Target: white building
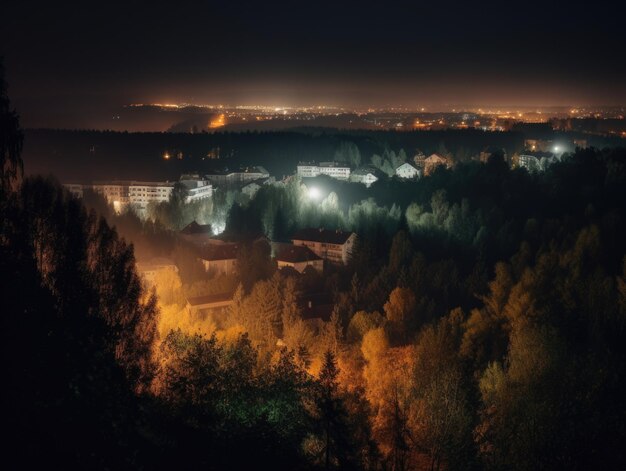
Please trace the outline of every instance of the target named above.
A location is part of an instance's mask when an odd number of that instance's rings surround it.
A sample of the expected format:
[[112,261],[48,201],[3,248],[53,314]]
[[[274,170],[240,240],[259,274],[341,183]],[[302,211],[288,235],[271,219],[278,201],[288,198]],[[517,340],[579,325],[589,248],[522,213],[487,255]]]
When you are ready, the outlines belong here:
[[315,164],[298,164],[297,169],[297,175],[301,177],[309,177],[307,178],[315,177],[319,175],[319,167]]
[[180,182],[185,187],[187,194],[185,199],[185,203],[189,203],[211,198],[213,193],[213,187],[209,181],[198,178],[190,178],[186,176],[182,176]]
[[354,233],[335,230],[308,228],[299,231],[292,236],[292,244],[297,245],[306,246],[314,253],[325,260],[337,264],[347,264],[352,255],[352,250],[357,237]]
[[319,174],[342,180],[349,180],[351,170],[349,166],[343,165],[333,162],[321,162],[319,165]]
[[421,176],[421,172],[414,166],[407,162],[401,165],[395,169],[395,174],[399,177],[405,179],[416,179]]
[[[156,203],[169,201],[175,184],[171,182],[151,182],[129,181],[113,181],[111,182],[94,182],[92,187],[95,192],[103,195],[109,204],[113,206],[116,212],[119,212],[130,204],[141,210],[145,210],[150,202]],[[88,184],[83,187],[88,187]]]
[[[174,182],[146,182],[130,180],[126,181],[118,181],[97,181],[92,184],[65,184],[64,186],[75,196],[82,197],[84,190],[90,188],[96,193],[102,195],[118,214],[129,205],[144,212],[149,203],[156,203],[169,202],[175,186]],[[213,187],[208,181],[199,179],[191,179],[183,177],[181,183],[187,191],[185,203],[211,198],[213,193]]]
[[554,163],[559,161],[560,159],[553,155],[549,153],[542,153],[545,155],[539,155],[541,156],[525,154],[520,155],[518,159],[518,163],[519,167],[524,168],[529,172],[541,172],[545,171],[548,167]]
[[130,181],[128,187],[128,194],[129,204],[130,204],[141,210],[145,210],[149,203],[155,203],[168,202],[173,192],[174,186],[174,182],[146,182]]
[[[92,188],[94,192],[102,195],[106,200],[108,204],[113,206],[114,210],[119,213],[129,204],[129,191],[128,182],[116,181],[109,182],[94,182]],[[88,188],[90,185],[84,185],[84,188]]]
[[380,173],[377,169],[368,167],[362,167],[353,171],[350,176],[350,181],[363,184],[368,188],[375,182],[379,180],[379,175]]
[[332,178],[343,180],[348,180],[350,177],[351,171],[350,167],[345,165],[334,162],[320,162],[319,164],[305,163],[298,164],[297,169],[297,175],[301,177],[316,177],[320,175],[326,175]]

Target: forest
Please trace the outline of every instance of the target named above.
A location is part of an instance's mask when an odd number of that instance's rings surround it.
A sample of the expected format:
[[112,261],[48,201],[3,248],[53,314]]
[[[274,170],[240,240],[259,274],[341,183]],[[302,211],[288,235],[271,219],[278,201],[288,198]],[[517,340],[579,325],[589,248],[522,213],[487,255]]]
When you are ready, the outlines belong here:
[[[23,153],[26,175],[54,175],[63,182],[122,179],[141,180],[176,180],[184,173],[197,172],[201,174],[219,170],[261,165],[278,178],[293,174],[298,162],[331,161],[348,146],[356,148],[364,165],[372,155],[382,156],[385,151],[405,152],[410,160],[418,151],[429,155],[434,152],[449,153],[457,162],[464,162],[476,157],[488,147],[503,149],[509,157],[524,150],[524,139],[548,139],[570,142],[574,139],[586,139],[589,145],[601,148],[619,146],[621,141],[619,137],[584,134],[579,132],[556,132],[536,131],[529,126],[508,132],[493,132],[474,129],[452,129],[437,131],[409,131],[405,132],[333,129],[329,128],[299,128],[283,131],[220,132],[192,134],[188,133],[123,132],[83,130],[26,129]],[[163,159],[165,152],[177,158]]]
[[[626,148],[580,149],[538,174],[510,168],[498,154],[485,163],[465,162],[410,184],[390,179],[363,196],[350,183],[315,182],[325,186],[321,202],[307,197],[307,183],[295,178],[283,185],[263,188],[248,200],[215,201],[186,211],[176,200],[151,209],[151,217],[143,221],[131,213],[116,215],[95,194],[76,200],[51,176],[24,176],[23,145],[28,145],[2,83],[0,97],[0,262],[5,386],[3,390],[6,458],[26,469],[41,464],[68,469],[248,469],[261,466],[281,469],[446,470],[624,469],[626,465],[626,184]],[[269,245],[255,236],[262,234],[272,240],[287,240],[297,228],[322,227],[355,231],[357,241],[350,264],[301,275],[276,268]],[[220,214],[227,234],[243,237],[237,275],[209,277],[175,232],[204,213]],[[186,296],[225,291],[235,293],[225,324],[219,326],[185,314]],[[154,289],[147,289],[135,267],[137,256],[170,255],[176,260],[180,274],[162,274]],[[333,301],[329,319],[314,324],[305,320],[299,300],[303,293],[321,293]]]

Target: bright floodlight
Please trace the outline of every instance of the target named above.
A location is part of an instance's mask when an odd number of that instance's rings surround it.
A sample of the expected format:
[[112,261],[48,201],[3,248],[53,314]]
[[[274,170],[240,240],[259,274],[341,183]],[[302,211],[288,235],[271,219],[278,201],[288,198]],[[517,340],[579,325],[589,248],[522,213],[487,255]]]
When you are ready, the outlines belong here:
[[559,146],[555,146],[554,149],[555,152],[559,152]]
[[308,190],[308,195],[310,199],[318,199],[320,196],[320,192],[318,188],[312,187]]

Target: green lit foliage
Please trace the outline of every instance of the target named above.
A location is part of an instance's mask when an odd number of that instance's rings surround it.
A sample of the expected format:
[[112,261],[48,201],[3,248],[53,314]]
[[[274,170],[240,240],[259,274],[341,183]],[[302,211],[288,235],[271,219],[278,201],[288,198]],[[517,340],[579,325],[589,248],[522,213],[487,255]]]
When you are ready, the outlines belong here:
[[[313,384],[309,376],[294,364],[294,354],[283,351],[274,363],[261,369],[257,368],[257,353],[245,334],[227,344],[218,342],[215,337],[188,336],[173,330],[162,343],[160,349],[161,365],[156,383],[158,396],[185,432],[172,437],[175,441],[183,440],[185,435],[192,433],[199,439],[204,438],[205,447],[200,448],[190,447],[189,443],[176,443],[176,448],[187,449],[190,454],[181,456],[182,462],[195,465],[240,467],[250,465],[259,459],[274,461],[277,466],[301,466],[303,458],[298,450],[311,426],[308,399]],[[237,453],[242,443],[247,443],[246,454]]]

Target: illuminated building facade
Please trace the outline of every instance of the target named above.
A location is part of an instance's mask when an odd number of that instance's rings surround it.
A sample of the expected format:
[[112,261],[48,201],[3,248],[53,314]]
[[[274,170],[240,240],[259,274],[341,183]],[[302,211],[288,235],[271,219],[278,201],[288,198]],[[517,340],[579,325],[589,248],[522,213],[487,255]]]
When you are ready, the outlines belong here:
[[350,181],[363,184],[368,188],[375,182],[379,180],[380,176],[380,171],[377,169],[369,167],[363,167],[355,170],[350,176]]
[[401,165],[395,169],[395,173],[399,178],[406,179],[418,179],[421,175],[421,171],[414,166],[407,162]]
[[297,165],[297,175],[301,177],[316,177],[320,175],[326,175],[332,178],[343,180],[347,180],[350,178],[351,170],[349,166],[344,165],[333,162],[320,162],[319,164],[309,163],[302,163]]
[[519,156],[518,161],[518,166],[525,169],[531,173],[536,172],[540,172],[545,171],[548,167],[554,163],[559,161],[560,159],[556,156],[550,153],[543,152],[539,153],[535,153],[535,155],[523,154]]
[[[118,214],[130,205],[142,214],[150,203],[157,203],[168,202],[173,194],[175,182],[147,182],[130,180],[126,181],[120,180],[118,181],[97,181],[92,184],[80,184],[72,183],[63,185],[76,197],[82,197],[85,189],[90,189],[104,197],[109,205],[113,207]],[[213,188],[210,182],[198,178],[183,175],[180,181],[186,191],[185,203],[189,203],[213,197]]]
[[145,210],[149,203],[159,203],[169,201],[174,188],[174,183],[166,182],[137,182],[133,181],[128,183],[128,199],[130,204],[141,210]]
[[292,237],[292,244],[297,245],[306,246],[314,253],[325,260],[335,264],[347,264],[351,257],[354,244],[356,240],[356,234],[349,232],[337,230],[331,230],[320,228],[308,228],[297,232]]
[[213,187],[209,181],[201,179],[196,176],[182,176],[180,182],[186,188],[186,197],[185,202],[189,203],[211,198],[213,193]]
[[[112,182],[95,182],[91,187],[95,193],[102,195],[106,200],[109,205],[113,206],[114,210],[119,213],[130,203],[128,182],[114,181]],[[85,189],[90,185],[84,185]]]

